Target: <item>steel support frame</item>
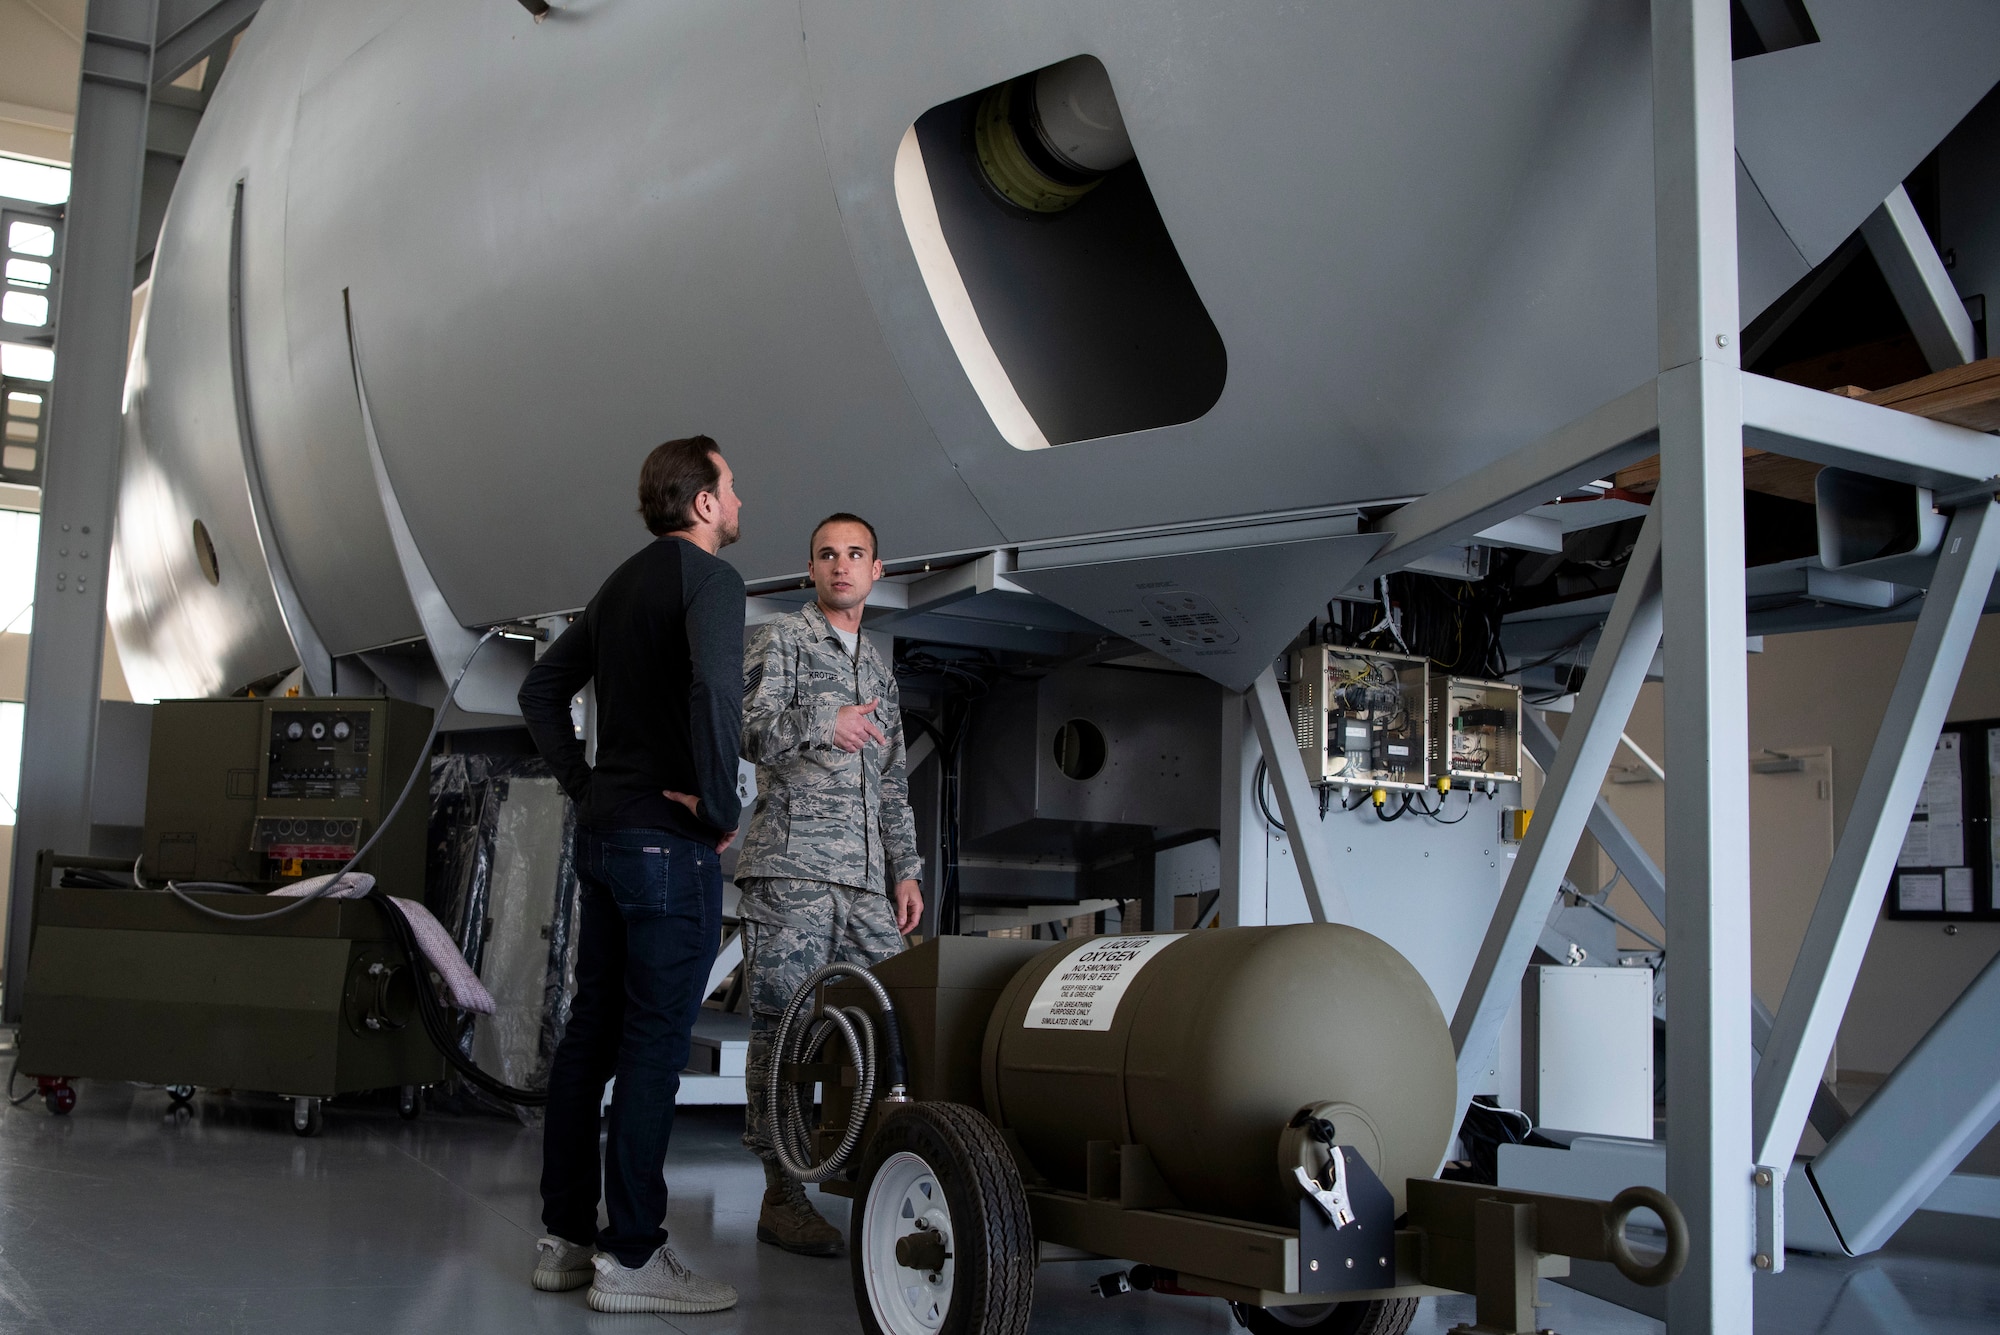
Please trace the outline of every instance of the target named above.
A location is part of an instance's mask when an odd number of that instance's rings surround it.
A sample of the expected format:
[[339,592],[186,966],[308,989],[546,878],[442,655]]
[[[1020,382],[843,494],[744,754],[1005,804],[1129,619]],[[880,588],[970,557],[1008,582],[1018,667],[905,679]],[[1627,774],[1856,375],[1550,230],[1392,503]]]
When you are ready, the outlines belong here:
[[1746,445],[1949,492],[1993,487],[1991,440],[1975,432],[1745,373],[1737,365],[1735,186],[1729,19],[1727,0],[1652,0],[1660,376],[1514,454],[1390,514],[1380,524],[1393,538],[1358,579],[1391,572],[1515,515],[1554,493],[1658,448],[1662,461],[1663,601],[1669,784],[1664,892],[1668,955],[1677,962],[1668,1026],[1668,1186],[1690,1221],[1695,1245],[1688,1269],[1669,1291],[1669,1321],[1677,1333],[1749,1330],[1757,1228],[1751,1106],[1753,1007],[1749,963],[1747,682],[1741,448]]
[[1790,1164],[1873,931],[1883,886],[1887,884],[1996,571],[2000,566],[2000,504],[1988,500],[1956,510],[1941,546],[1940,559],[1855,798],[1787,984],[1756,1079],[1753,1110],[1758,1163]]
[[1317,837],[1317,797],[1305,772],[1303,760],[1272,668],[1266,667],[1243,698],[1279,805],[1310,916],[1315,923],[1351,923],[1349,902],[1339,886],[1323,839]]
[[36,854],[44,848],[79,853],[90,850],[91,789],[102,673],[106,588],[122,439],[122,392],[131,313],[131,267],[138,226],[151,86],[157,0],[90,0],[86,15],[56,340],[58,372],[51,384],[36,572],[34,625],[29,647],[21,774],[6,948],[4,1021],[18,1022],[26,970]]
[[1750,949],[1746,623],[1742,469],[1743,413],[1736,344],[1739,335],[1731,21],[1728,0],[1652,0],[1661,481],[1666,761],[1666,955],[1675,963],[1667,1023],[1667,1184],[1690,1226],[1688,1267],[1668,1292],[1668,1325],[1678,1335],[1745,1332],[1753,1327],[1753,1164],[1750,1152]]
[[1566,736],[1551,765],[1536,812],[1514,861],[1452,1021],[1461,1104],[1468,1103],[1489,1067],[1504,1019],[1517,1000],[1519,986],[1582,833],[1661,638],[1661,541],[1665,507],[1656,505],[1643,524]]

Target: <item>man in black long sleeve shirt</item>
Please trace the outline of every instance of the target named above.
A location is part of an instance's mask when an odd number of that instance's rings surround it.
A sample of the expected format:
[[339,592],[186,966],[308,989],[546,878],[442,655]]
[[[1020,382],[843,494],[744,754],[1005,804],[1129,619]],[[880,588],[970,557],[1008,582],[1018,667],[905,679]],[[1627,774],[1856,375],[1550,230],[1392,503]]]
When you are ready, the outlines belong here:
[[[575,855],[581,891],[576,997],[551,1069],[541,1188],[546,1228],[533,1278],[537,1289],[569,1289],[591,1281],[590,1306],[603,1311],[713,1311],[735,1304],[734,1288],[688,1272],[666,1243],[664,1164],[680,1078],[720,934],[721,852],[733,840],[740,813],[736,779],[741,727],[744,584],[716,552],[738,536],[732,473],[711,439],[699,436],[658,446],[641,469],[640,509],[656,540],[620,566],[529,674],[518,697],[529,732],[579,810]],[[587,682],[596,684],[597,750],[593,767],[573,726],[570,703]],[[598,1118],[606,1082],[616,1075],[601,1171],[610,1226],[597,1229],[599,1190]]]

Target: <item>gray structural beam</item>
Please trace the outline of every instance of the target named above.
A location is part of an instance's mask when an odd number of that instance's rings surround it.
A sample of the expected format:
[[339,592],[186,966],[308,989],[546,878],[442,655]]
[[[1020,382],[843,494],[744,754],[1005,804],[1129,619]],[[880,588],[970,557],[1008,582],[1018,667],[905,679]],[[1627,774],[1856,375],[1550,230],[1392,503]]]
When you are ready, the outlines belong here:
[[1316,796],[1309,782],[1273,669],[1266,667],[1243,698],[1274,789],[1310,915],[1316,923],[1352,921],[1347,899],[1336,881],[1324,840],[1317,837]]
[[1268,921],[1268,894],[1264,830],[1251,788],[1259,746],[1249,721],[1246,697],[1225,691],[1221,703],[1219,844],[1221,881],[1217,907],[1223,926],[1262,925]]
[[1666,1032],[1668,1191],[1686,1216],[1692,1241],[1687,1268],[1668,1292],[1668,1326],[1677,1335],[1733,1334],[1753,1329],[1753,1166],[1750,1153],[1750,950],[1746,626],[1742,493],[1743,395],[1735,351],[1739,331],[1731,17],[1728,0],[1654,0],[1651,5],[1658,311],[1661,548],[1665,666],[1667,956],[1674,963]]
[[103,653],[106,575],[120,461],[122,388],[130,323],[132,256],[138,225],[152,69],[156,0],[91,0],[86,12],[56,343],[57,372],[51,386],[36,573],[34,626],[29,648],[20,787],[6,953],[4,1020],[18,1022],[27,963],[36,853],[43,848],[86,853],[90,847],[90,805]]
[[1740,376],[1743,444],[1791,457],[1948,492],[1995,477],[1996,463],[1992,437],[1981,432],[1746,372]]
[[1754,1118],[1758,1163],[1790,1163],[1877,919],[1878,909],[2000,559],[2000,527],[1992,500],[1956,511],[1942,543],[1939,563],[1833,858],[1786,987],[1755,1083]]
[[205,54],[248,24],[262,4],[262,0],[159,0],[153,78],[154,83],[170,82],[194,66]]
[[1503,1022],[1518,998],[1518,989],[1619,742],[1620,735],[1661,639],[1661,507],[1656,506],[1642,526],[1569,729],[1549,769],[1535,815],[1510,870],[1452,1021],[1461,1103],[1469,1102],[1490,1064]]
[[1933,372],[1968,363],[1977,356],[1974,326],[1944,264],[1904,188],[1900,184],[1862,225],[1862,234]]
[[1814,1159],[1807,1170],[1846,1250],[1857,1255],[1878,1250],[1915,1210],[1924,1206],[1971,1149],[2000,1123],[2000,1024],[2000,957],[1993,960],[1821,1154]]
[[1379,525],[1394,535],[1388,545],[1353,579],[1360,585],[1453,545],[1466,542],[1484,530],[1514,518],[1563,491],[1607,475],[1654,453],[1658,419],[1657,386],[1650,380],[1560,428],[1553,433],[1389,514]]

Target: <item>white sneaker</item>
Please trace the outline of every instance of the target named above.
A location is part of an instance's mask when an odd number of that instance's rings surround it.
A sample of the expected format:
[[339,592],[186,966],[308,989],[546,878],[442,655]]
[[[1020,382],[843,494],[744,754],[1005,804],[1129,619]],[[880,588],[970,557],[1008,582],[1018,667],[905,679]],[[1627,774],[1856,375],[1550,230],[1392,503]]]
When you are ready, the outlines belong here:
[[574,1244],[555,1236],[544,1236],[536,1244],[537,1254],[532,1279],[535,1288],[543,1291],[558,1292],[572,1290],[589,1282],[594,1272],[592,1268],[593,1247]]
[[610,1313],[708,1313],[732,1308],[738,1301],[737,1291],[727,1283],[703,1278],[690,1271],[664,1243],[645,1264],[629,1270],[608,1254],[600,1253],[592,1260],[597,1272],[588,1295],[588,1305],[595,1311]]

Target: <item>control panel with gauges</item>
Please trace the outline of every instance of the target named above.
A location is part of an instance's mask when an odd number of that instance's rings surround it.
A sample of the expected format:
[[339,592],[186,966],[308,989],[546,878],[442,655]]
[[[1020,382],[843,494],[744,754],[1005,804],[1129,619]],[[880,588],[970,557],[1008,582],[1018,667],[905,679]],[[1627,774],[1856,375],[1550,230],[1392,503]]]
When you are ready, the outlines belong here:
[[[372,836],[415,764],[432,716],[424,706],[377,697],[287,698],[165,701],[155,708],[143,866],[148,877],[228,881],[267,886],[338,869]],[[421,894],[428,802],[411,801],[358,868]]]

